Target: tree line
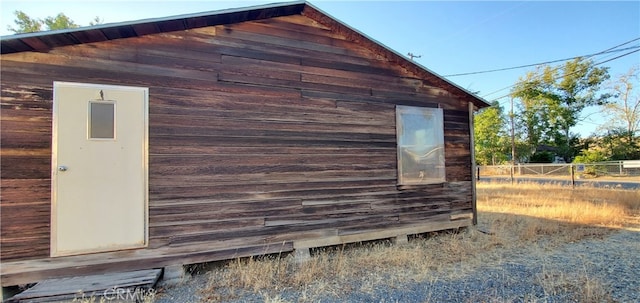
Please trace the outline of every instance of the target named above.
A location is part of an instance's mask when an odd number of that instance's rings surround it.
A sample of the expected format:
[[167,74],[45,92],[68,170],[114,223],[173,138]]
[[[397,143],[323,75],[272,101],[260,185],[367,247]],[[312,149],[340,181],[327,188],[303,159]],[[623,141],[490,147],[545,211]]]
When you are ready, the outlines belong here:
[[[514,104],[513,109],[508,111],[496,101],[475,115],[474,133],[476,161],[481,165],[495,165],[513,161],[517,162],[546,163],[557,161],[584,163],[614,160],[640,159],[640,92],[636,86],[640,81],[640,65],[631,67],[628,72],[611,79],[607,67],[598,67],[591,59],[577,58],[557,66],[542,66],[520,78],[511,90],[509,96]],[[581,138],[571,131],[581,120],[583,110],[588,107],[595,107],[599,109],[599,114],[607,120],[589,138]],[[511,159],[512,141],[515,148],[515,159]],[[513,118],[513,129],[510,123]]]

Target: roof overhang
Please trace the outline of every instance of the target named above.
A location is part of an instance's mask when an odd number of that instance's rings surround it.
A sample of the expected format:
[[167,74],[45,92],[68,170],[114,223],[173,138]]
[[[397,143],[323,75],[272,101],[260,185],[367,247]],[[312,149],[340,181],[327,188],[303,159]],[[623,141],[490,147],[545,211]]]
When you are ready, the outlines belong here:
[[391,62],[397,64],[410,71],[425,78],[430,84],[442,87],[455,95],[471,102],[478,108],[490,106],[487,101],[462,88],[423,66],[406,58],[397,52],[331,16],[305,1],[296,1],[222,10],[159,18],[155,18],[126,22],[102,24],[93,26],[69,29],[11,35],[0,37],[0,53],[5,54],[21,52],[45,52],[56,47],[97,42],[118,39],[211,26],[228,24],[293,15],[304,15],[344,35],[354,41],[372,49],[384,56]]

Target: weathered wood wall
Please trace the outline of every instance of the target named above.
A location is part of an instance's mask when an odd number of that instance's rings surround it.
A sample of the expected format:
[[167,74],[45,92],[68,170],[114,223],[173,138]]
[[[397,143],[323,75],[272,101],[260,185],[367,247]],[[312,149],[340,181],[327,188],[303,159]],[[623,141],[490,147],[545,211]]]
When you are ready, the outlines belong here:
[[[205,244],[208,249],[253,246],[313,237],[342,235],[373,229],[398,227],[424,222],[449,222],[452,214],[471,212],[471,164],[469,146],[468,104],[398,65],[389,63],[386,58],[365,44],[354,42],[310,18],[296,15],[249,22],[57,48],[45,53],[26,52],[2,55],[1,88],[2,123],[1,144],[2,182],[0,258],[4,261],[49,257],[52,81],[65,81],[149,87],[149,218],[150,248],[182,249],[186,246]],[[395,104],[444,108],[447,184],[397,187],[395,117]]]

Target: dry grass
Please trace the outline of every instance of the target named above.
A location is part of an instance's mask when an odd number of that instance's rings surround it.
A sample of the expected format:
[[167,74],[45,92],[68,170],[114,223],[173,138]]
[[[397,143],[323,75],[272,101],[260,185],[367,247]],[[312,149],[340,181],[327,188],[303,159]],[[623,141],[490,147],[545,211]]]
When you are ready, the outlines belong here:
[[623,225],[627,216],[640,210],[640,192],[623,190],[601,189],[589,187],[580,187],[575,190],[567,190],[567,187],[533,184],[506,185],[498,183],[478,185],[478,210],[482,212],[495,212],[522,215],[571,223],[587,225],[597,225],[609,227],[619,227]]
[[478,208],[480,220],[479,228],[487,227],[491,232],[498,234],[500,239],[520,240],[524,243],[538,240],[542,238],[555,244],[578,241],[586,237],[599,236],[610,232],[610,228],[620,228],[632,223],[634,218],[640,213],[640,192],[633,191],[584,187],[571,190],[566,187],[550,185],[528,184],[509,185],[497,183],[478,185]]
[[[296,263],[292,256],[276,255],[234,260],[212,270],[207,287],[201,291],[204,301],[213,302],[225,301],[241,297],[247,293],[259,294],[265,302],[286,302],[280,295],[285,291],[290,290],[300,294],[300,300],[314,302],[326,297],[338,297],[351,292],[373,293],[377,286],[399,287],[408,282],[433,282],[437,279],[448,279],[462,277],[468,272],[481,265],[500,265],[508,256],[508,252],[519,249],[542,253],[562,244],[605,235],[615,229],[628,225],[632,216],[637,216],[640,211],[640,192],[605,189],[583,188],[573,190],[560,186],[480,184],[478,188],[479,225],[460,232],[451,231],[418,236],[406,245],[395,246],[389,241],[380,241],[320,249],[314,252],[311,259],[302,265]],[[576,300],[582,302],[594,302],[611,301],[605,284],[589,276],[585,270],[580,274],[567,275],[549,268],[536,277],[536,281],[550,296],[560,292],[571,293]]]
[[573,301],[586,303],[615,302],[612,298],[607,285],[598,279],[590,276],[586,271],[582,271],[577,274],[569,274],[556,270],[546,270],[536,276],[537,283],[542,286],[547,296],[555,296],[567,293],[571,294]]

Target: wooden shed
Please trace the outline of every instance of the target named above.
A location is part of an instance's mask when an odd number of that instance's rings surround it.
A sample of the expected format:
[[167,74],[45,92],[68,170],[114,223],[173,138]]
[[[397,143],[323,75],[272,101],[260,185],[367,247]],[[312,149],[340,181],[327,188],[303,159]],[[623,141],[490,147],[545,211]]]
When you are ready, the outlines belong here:
[[2,286],[22,284],[46,278],[178,265],[393,237],[468,226],[475,221],[472,127],[472,111],[489,105],[484,101],[303,1],[55,31],[6,36],[1,38],[1,133],[0,276]]

